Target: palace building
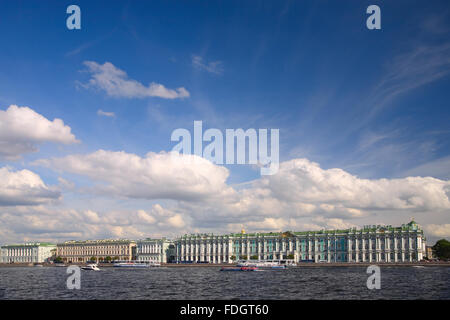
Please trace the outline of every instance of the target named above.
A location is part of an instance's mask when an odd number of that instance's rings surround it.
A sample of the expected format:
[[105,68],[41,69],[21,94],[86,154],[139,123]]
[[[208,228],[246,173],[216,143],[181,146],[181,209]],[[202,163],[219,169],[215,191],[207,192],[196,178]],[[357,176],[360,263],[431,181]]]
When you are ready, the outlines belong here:
[[364,262],[368,263],[377,262],[409,262],[420,261],[424,259],[426,241],[422,228],[413,220],[398,227],[374,225],[366,226],[361,229],[329,230],[296,232],[262,233],[252,233],[246,234],[243,229],[241,233],[224,235],[202,234],[185,235],[175,240],[176,259],[178,263],[194,262],[209,263],[230,263],[240,260],[277,260],[292,259],[296,262],[322,262],[326,263],[343,262]]
[[154,263],[167,263],[173,261],[175,257],[174,258],[173,242],[164,238],[160,239],[151,239],[149,238],[144,240],[138,240],[136,248],[136,258],[138,261],[142,261]]
[[126,261],[135,260],[136,248],[136,242],[131,240],[89,240],[85,241],[65,241],[67,242],[57,244],[57,256],[62,258],[63,261],[69,263],[84,263],[90,261],[95,261],[99,262],[104,261],[111,261],[115,260]]
[[24,244],[19,244],[5,245],[0,248],[0,263],[42,263],[46,262],[51,258],[54,253],[56,248],[56,244],[46,243],[28,243]]

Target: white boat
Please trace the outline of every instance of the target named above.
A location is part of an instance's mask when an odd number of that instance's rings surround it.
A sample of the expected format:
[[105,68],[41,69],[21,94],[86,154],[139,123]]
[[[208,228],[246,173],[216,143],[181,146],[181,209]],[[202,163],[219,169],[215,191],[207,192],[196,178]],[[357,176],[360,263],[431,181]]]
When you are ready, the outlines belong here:
[[158,267],[162,265],[159,263],[152,263],[145,261],[124,261],[122,262],[118,261],[120,262],[115,262],[113,265],[113,267],[127,268],[143,268]]
[[97,271],[101,271],[100,270],[97,265],[98,264],[89,264],[80,268],[83,270]]
[[55,263],[54,266],[57,267],[68,267],[63,263]]
[[286,269],[286,264],[282,264],[278,261],[274,261],[268,260],[266,261],[238,261],[237,266],[240,267],[255,267],[261,269],[261,268],[266,269]]

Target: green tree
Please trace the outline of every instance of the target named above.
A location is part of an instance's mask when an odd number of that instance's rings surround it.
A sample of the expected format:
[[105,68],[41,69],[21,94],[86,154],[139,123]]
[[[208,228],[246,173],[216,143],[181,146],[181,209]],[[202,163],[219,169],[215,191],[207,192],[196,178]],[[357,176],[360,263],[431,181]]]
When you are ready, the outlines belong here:
[[289,256],[288,254],[286,258],[288,259],[292,259],[290,260],[294,259],[294,255],[292,254],[289,254]]
[[450,242],[445,239],[440,239],[442,240],[437,241],[435,245],[432,247],[437,257],[441,260],[446,260],[450,259]]
[[56,263],[63,263],[63,259],[59,256],[55,258],[54,261]]
[[236,260],[236,256],[233,255],[230,257],[232,261],[235,261]]
[[109,263],[110,261],[111,263],[112,258],[109,256],[108,255],[105,259],[105,261]]
[[253,255],[249,258],[252,260],[258,260],[258,256],[257,255]]
[[95,262],[97,260],[96,257],[92,256],[90,259],[90,261]]

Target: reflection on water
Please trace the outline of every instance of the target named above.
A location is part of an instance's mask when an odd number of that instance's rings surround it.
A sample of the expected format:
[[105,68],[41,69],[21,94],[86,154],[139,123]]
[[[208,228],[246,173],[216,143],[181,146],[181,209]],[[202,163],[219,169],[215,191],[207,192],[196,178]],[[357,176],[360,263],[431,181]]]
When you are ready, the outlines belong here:
[[67,290],[66,285],[67,276],[65,268],[46,267],[42,268],[29,268],[14,267],[10,268],[0,268],[0,299],[178,299],[354,299],[450,299],[450,267],[427,267],[423,268],[405,267],[381,267],[381,290],[368,290],[366,284],[368,276],[365,267],[327,267],[293,268],[286,270],[255,272],[220,272],[218,267],[179,267],[175,268],[129,269],[103,268],[100,272],[82,271],[81,278],[81,290]]

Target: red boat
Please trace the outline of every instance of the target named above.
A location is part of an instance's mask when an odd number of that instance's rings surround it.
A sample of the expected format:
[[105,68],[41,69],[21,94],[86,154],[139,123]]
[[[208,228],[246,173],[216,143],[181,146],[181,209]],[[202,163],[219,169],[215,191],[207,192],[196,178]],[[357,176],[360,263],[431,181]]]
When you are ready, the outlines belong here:
[[258,268],[256,267],[222,267],[220,271],[258,271]]

